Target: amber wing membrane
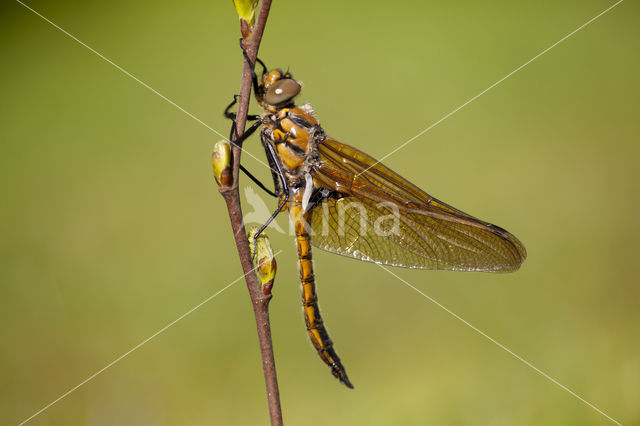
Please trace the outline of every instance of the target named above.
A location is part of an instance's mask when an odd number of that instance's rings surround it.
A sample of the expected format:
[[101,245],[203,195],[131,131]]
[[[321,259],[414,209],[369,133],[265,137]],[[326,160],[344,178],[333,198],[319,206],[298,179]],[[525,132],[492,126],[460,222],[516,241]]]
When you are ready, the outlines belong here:
[[328,138],[318,145],[319,165],[313,176],[316,187],[325,188],[341,195],[337,198],[326,198],[312,209],[309,220],[313,233],[311,240],[316,247],[335,253],[371,262],[412,268],[475,271],[512,271],[518,269],[526,257],[526,250],[517,238],[502,228],[472,217],[432,197],[368,155],[352,147]]

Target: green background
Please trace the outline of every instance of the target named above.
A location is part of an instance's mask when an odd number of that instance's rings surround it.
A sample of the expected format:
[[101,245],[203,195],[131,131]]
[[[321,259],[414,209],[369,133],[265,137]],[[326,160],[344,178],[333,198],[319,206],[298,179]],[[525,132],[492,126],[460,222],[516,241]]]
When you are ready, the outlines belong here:
[[[0,181],[2,200],[0,211],[0,424],[18,424],[241,275],[225,207],[210,173],[210,151],[220,137],[14,1],[0,4]],[[638,259],[640,60],[639,7],[627,0],[387,159],[385,163],[441,200],[512,231],[528,248],[528,260],[515,274],[458,273],[394,269],[395,273],[623,424],[640,424],[640,365]],[[314,251],[320,303],[332,338],[356,388],[350,391],[333,379],[308,343],[302,318],[293,238],[271,231],[272,246],[282,251],[271,308],[276,356],[285,422],[291,425],[598,425],[612,422],[375,265]],[[305,84],[300,100],[312,103],[327,133],[380,158],[613,4],[607,1],[317,2],[274,1],[260,56],[269,66],[288,68]],[[257,425],[269,422],[254,321],[242,280],[32,420],[32,425]],[[231,1],[52,2],[31,0],[29,5],[223,134],[230,128],[220,113],[239,88],[241,64],[238,23]],[[268,179],[261,165],[245,155],[246,166]],[[245,145],[252,154],[265,159],[256,138]]]

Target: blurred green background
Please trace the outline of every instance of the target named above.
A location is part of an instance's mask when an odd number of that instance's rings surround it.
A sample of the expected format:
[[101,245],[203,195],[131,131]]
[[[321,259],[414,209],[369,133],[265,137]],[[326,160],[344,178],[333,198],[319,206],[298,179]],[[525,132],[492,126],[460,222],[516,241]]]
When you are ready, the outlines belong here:
[[[210,151],[219,137],[16,2],[0,3],[0,184],[2,188],[0,290],[0,424],[19,423],[241,275],[224,205],[210,172]],[[638,256],[640,67],[639,6],[627,0],[386,160],[386,164],[443,201],[513,231],[528,248],[528,261],[514,275],[397,270],[393,271],[623,424],[640,424],[640,366]],[[610,421],[376,266],[315,250],[320,303],[330,332],[356,389],[351,392],[334,380],[308,343],[302,318],[293,238],[271,232],[272,245],[282,252],[271,307],[276,356],[285,422],[292,425],[601,425]],[[614,3],[606,1],[520,2],[314,2],[274,1],[260,55],[269,66],[288,68],[305,84],[300,100],[312,103],[327,133],[380,158]],[[242,280],[32,420],[33,425],[257,425],[269,423],[253,315]],[[225,135],[230,125],[220,114],[239,87],[241,64],[238,23],[231,1],[139,2],[31,1],[27,4]],[[246,166],[268,179],[258,162],[244,155]],[[245,145],[252,154],[264,159],[257,138]]]

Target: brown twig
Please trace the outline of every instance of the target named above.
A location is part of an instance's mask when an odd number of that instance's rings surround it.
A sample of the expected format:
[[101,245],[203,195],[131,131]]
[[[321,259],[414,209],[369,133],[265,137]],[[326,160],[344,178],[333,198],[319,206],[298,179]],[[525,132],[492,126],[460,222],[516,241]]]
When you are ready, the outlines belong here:
[[[242,147],[233,144],[232,152],[233,184],[228,188],[221,188],[220,191],[226,202],[238,252],[252,304],[256,321],[266,387],[271,422],[271,426],[279,426],[283,424],[272,343],[268,307],[271,298],[271,294],[264,295],[254,272],[245,228],[243,222],[238,182]],[[248,31],[245,21],[241,23],[241,31],[243,35],[242,43],[250,60],[255,64],[258,50],[263,34],[272,0],[262,0],[255,24],[252,31]],[[232,138],[232,143],[244,132],[250,99],[252,92],[252,66],[244,59],[236,120],[236,133]]]

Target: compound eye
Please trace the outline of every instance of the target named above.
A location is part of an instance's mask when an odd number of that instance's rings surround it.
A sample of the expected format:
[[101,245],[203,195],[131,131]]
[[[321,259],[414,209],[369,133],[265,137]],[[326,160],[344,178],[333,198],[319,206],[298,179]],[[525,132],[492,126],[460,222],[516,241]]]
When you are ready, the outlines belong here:
[[299,83],[292,79],[283,79],[277,81],[268,88],[265,98],[266,103],[273,105],[278,105],[289,101],[300,93],[301,87]]

